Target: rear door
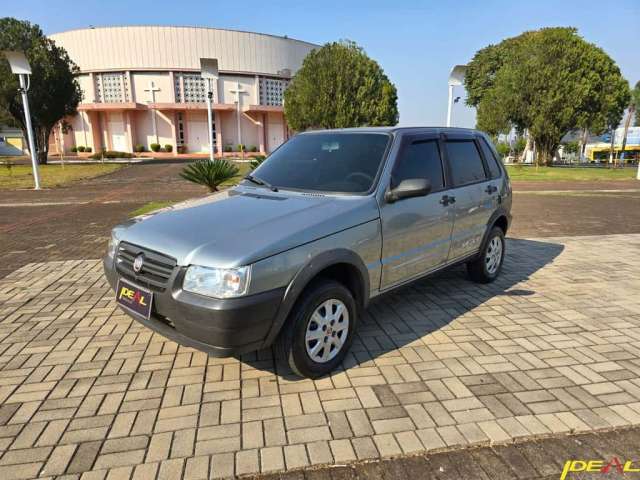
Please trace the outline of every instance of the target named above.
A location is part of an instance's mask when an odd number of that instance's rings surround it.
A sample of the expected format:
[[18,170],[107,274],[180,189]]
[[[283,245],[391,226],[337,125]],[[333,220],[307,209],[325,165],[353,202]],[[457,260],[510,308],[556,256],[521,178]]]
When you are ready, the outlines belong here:
[[441,200],[446,191],[444,165],[442,161],[440,141],[438,135],[415,135],[405,137],[393,168],[390,187],[395,187],[403,180],[413,178],[428,178],[433,188],[427,196],[402,199],[392,203],[384,202],[380,207],[382,226],[383,245],[382,252],[382,272],[381,289],[385,289],[435,269],[446,262],[448,253],[453,222],[453,206]]
[[455,210],[454,221],[449,261],[454,261],[475,253],[479,250],[490,217],[494,209],[492,199],[495,194],[492,180],[481,154],[475,135],[465,132],[444,135],[445,153],[449,175],[453,185],[451,195],[454,199]]

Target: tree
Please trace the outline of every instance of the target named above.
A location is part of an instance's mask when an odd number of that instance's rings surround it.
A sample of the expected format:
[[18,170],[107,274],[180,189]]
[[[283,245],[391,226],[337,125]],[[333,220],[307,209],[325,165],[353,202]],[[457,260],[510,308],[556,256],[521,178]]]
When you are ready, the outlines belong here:
[[308,129],[395,125],[398,121],[397,92],[395,88],[378,64],[367,56],[363,50],[351,41],[341,41],[327,44],[309,53],[285,93],[285,116],[290,127],[294,130],[300,131]]
[[[31,65],[32,73],[30,80],[29,103],[34,131],[38,163],[47,162],[49,136],[56,123],[76,113],[76,108],[82,97],[80,87],[74,76],[78,71],[77,67],[70,59],[66,51],[44,35],[39,26],[12,18],[0,18],[0,50],[13,50],[24,51]],[[26,139],[26,132],[23,108],[19,92],[19,82],[17,76],[11,73],[8,62],[0,60],[0,111],[8,112],[16,123],[23,131]]]
[[467,104],[477,108],[478,127],[491,133],[508,132],[513,126],[520,132],[527,130],[541,160],[549,164],[564,135],[576,127],[599,133],[618,125],[629,100],[629,87],[616,64],[603,50],[581,38],[575,28],[545,28],[537,31],[531,31],[484,48],[477,52],[468,67],[464,83],[468,92]]
[[635,118],[634,122],[635,126],[640,126],[640,81],[638,81],[633,89],[631,93],[631,104],[634,108]]

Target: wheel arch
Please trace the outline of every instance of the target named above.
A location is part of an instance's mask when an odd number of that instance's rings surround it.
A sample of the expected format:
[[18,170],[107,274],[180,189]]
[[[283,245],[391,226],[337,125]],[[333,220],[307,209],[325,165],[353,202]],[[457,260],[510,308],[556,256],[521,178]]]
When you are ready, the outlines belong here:
[[357,253],[347,249],[336,249],[323,252],[310,260],[299,270],[290,283],[286,291],[282,302],[272,326],[264,342],[264,347],[271,345],[277,337],[281,329],[301,294],[310,284],[320,278],[328,278],[338,281],[343,284],[350,290],[356,301],[357,306],[360,314],[368,306],[370,286],[368,271],[364,263]]
[[507,232],[510,225],[511,216],[509,212],[504,208],[498,208],[492,215],[487,223],[487,227],[484,234],[478,254],[484,251],[490,233],[495,226],[502,228],[505,237]]

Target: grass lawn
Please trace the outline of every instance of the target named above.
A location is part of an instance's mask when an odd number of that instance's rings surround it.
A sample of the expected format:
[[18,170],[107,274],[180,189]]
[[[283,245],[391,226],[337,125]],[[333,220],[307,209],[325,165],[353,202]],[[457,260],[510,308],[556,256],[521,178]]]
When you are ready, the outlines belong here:
[[146,214],[156,210],[170,206],[176,202],[170,201],[152,201],[143,205],[130,213],[130,217],[133,217]]
[[[113,172],[123,167],[123,165],[113,164],[84,164],[80,165],[40,165],[39,170],[41,185],[44,189],[66,184],[78,180],[91,178]],[[5,165],[0,165],[0,189],[6,190],[13,189],[17,189],[34,188],[34,183],[31,165],[15,165],[10,168]]]
[[516,166],[508,165],[507,170],[511,179],[515,181],[521,180],[524,181],[595,181],[618,180],[632,180],[636,178],[637,168],[615,168],[617,169],[603,168],[573,167],[547,167],[521,166]]

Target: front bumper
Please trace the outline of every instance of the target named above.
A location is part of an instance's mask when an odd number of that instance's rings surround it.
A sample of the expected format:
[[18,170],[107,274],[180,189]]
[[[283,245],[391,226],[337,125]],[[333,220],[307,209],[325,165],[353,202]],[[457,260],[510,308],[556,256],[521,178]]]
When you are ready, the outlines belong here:
[[[184,291],[181,287],[185,268],[178,268],[171,278],[167,288],[161,292],[154,291],[151,317],[147,319],[124,310],[129,315],[140,323],[177,343],[204,351],[213,356],[224,357],[236,355],[264,347],[264,342],[276,316],[285,292],[285,288],[280,288],[240,298],[220,299],[211,298]],[[103,263],[105,274],[111,287],[115,290],[119,276],[112,259],[105,256]]]

